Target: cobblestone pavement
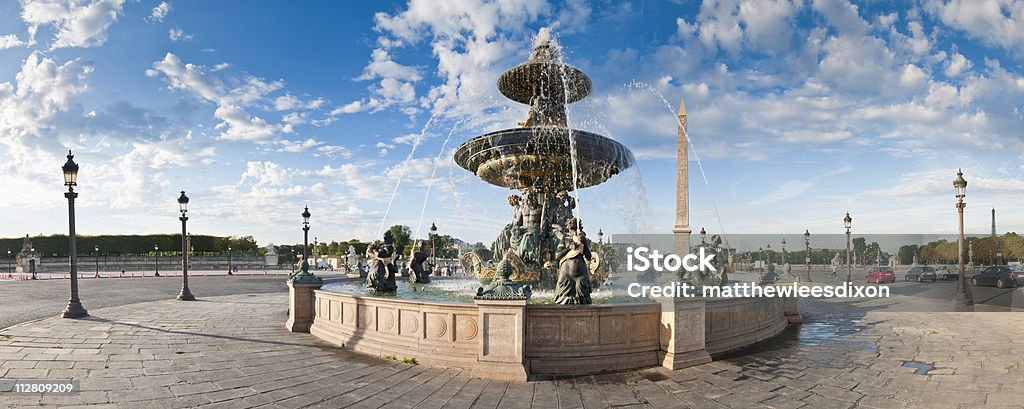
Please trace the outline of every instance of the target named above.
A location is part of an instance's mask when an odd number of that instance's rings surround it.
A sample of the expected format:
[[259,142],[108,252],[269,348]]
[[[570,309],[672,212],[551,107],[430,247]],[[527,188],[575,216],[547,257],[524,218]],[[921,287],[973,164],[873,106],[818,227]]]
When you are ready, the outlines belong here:
[[[83,392],[76,396],[4,396],[0,406],[97,405],[115,407],[255,407],[466,408],[598,408],[605,407],[656,408],[678,407],[877,408],[925,407],[929,408],[1024,407],[1024,314],[1012,312],[947,313],[925,312],[887,312],[879,306],[864,308],[841,302],[804,300],[805,324],[791,327],[779,337],[746,350],[719,357],[712,363],[673,372],[660,368],[629,372],[515,383],[472,379],[462,371],[429,368],[357,354],[321,343],[309,335],[284,331],[286,296],[278,293],[212,297],[188,304],[169,300],[91,310],[93,317],[83,320],[44,319],[0,331],[0,378],[80,379]],[[903,365],[906,360],[935,365],[926,375]]]
[[[68,279],[43,280],[0,280],[0,329],[30,320],[58,315],[66,307],[70,293],[70,284]],[[95,279],[85,275],[80,281],[80,297],[85,308],[91,312],[99,308],[159,300],[173,299],[179,293],[181,286],[181,276],[167,276],[181,272],[164,272],[164,277],[110,278]],[[204,276],[204,271],[190,274],[189,281],[191,290],[196,297],[209,297],[223,295],[274,292],[287,292],[284,275],[238,275],[231,277],[222,274],[217,276]],[[317,274],[329,280],[341,279],[339,275],[329,275]]]

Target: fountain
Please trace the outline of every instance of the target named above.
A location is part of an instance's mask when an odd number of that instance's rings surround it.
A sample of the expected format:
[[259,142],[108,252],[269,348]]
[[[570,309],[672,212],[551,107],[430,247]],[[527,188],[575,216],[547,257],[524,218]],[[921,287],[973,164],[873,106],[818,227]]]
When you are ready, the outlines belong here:
[[[454,161],[486,182],[521,192],[508,198],[514,214],[492,245],[495,260],[486,260],[471,251],[463,256],[464,266],[488,287],[476,287],[476,280],[428,279],[423,268],[426,253],[422,248],[414,252],[410,265],[414,273],[408,282],[395,282],[393,237],[385,233],[383,242],[375,242],[365,252],[370,268],[366,285],[332,284],[327,286],[290,284],[290,313],[287,325],[291,331],[307,330],[317,338],[354,351],[395,359],[409,359],[423,365],[466,369],[473,377],[521,381],[537,375],[581,375],[659,366],[676,369],[710,362],[712,354],[728,352],[772,337],[800,318],[795,298],[758,298],[702,297],[630,298],[625,302],[607,296],[608,290],[593,290],[608,272],[601,259],[601,232],[596,246],[589,241],[578,216],[578,189],[598,185],[635,164],[632,154],[622,144],[601,135],[569,127],[566,106],[587,96],[592,85],[584,73],[562,62],[560,48],[542,30],[528,61],[501,74],[497,86],[507,98],[530,105],[529,115],[520,127],[488,133],[471,139],[458,148]],[[695,284],[720,285],[725,275],[698,274],[691,278]],[[704,251],[722,255],[721,239],[714,235]],[[715,265],[726,271],[729,263],[723,258]]]
[[[500,92],[509,99],[531,106],[527,118],[519,127],[491,132],[472,139],[461,145],[455,153],[455,162],[461,167],[472,172],[484,181],[497,186],[518,190],[523,196],[511,195],[508,202],[514,209],[513,220],[502,229],[492,247],[494,257],[502,257],[511,250],[523,267],[512,279],[537,283],[542,288],[551,288],[555,283],[559,261],[556,256],[559,245],[570,231],[569,222],[574,219],[575,200],[569,193],[579,189],[598,185],[633,165],[635,161],[631,152],[619,142],[598,134],[568,127],[566,105],[582,100],[591,91],[591,81],[582,71],[563,62],[561,48],[542,30],[527,61],[502,73],[497,82]],[[485,282],[495,277],[493,268],[486,268],[476,253],[466,253],[463,266]],[[601,260],[589,258],[588,268],[595,271]]]

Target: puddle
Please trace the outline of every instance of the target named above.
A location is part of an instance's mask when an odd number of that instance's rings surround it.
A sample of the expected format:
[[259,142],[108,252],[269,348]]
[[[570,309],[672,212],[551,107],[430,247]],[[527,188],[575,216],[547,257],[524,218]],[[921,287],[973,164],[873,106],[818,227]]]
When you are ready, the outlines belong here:
[[905,367],[915,368],[915,374],[921,375],[925,375],[934,368],[934,364],[916,361],[904,361],[902,366]]

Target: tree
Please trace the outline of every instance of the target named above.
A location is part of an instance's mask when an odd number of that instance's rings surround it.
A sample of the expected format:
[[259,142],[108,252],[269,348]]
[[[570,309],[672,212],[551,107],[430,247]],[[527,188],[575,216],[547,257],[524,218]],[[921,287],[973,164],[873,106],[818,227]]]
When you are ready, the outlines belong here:
[[410,241],[412,233],[410,227],[403,225],[394,225],[389,229],[394,239],[394,244],[396,249],[403,251],[407,246],[411,244]]
[[[862,237],[857,237],[852,239],[852,254],[856,254],[860,256],[857,257],[863,257],[867,256],[865,253],[866,247],[867,249],[866,239]],[[864,260],[858,259],[859,263],[864,263]]]

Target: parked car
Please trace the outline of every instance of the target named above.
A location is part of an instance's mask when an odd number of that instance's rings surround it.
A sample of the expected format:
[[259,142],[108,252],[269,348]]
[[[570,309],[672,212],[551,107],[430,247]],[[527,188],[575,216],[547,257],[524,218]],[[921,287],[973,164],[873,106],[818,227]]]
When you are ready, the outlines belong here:
[[944,280],[958,280],[959,276],[958,270],[951,269],[947,266],[939,266],[935,268],[935,272],[937,276]]
[[914,280],[920,282],[926,281],[926,280],[934,282],[937,280],[937,274],[934,268],[926,266],[919,266],[911,268],[906,274],[905,277],[905,281],[909,281]]
[[1008,268],[1009,267],[1012,273],[1016,274],[1017,278],[1017,286],[1024,285],[1024,267],[1019,263],[1015,264],[1012,262],[1008,264]]
[[895,283],[896,279],[895,273],[893,269],[889,267],[874,267],[869,270],[865,280],[869,283],[873,282],[876,283],[888,282]]
[[993,285],[998,288],[1015,287],[1018,285],[1017,281],[1018,275],[1011,270],[1008,266],[992,266],[987,268],[980,273],[975,275],[971,279],[972,286]]

